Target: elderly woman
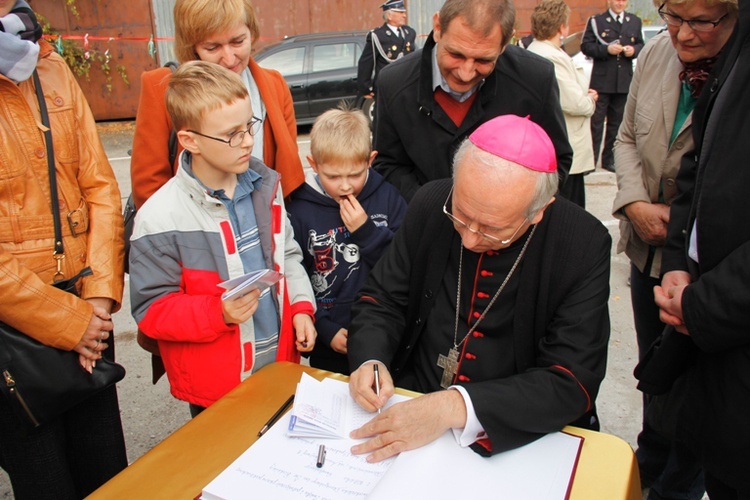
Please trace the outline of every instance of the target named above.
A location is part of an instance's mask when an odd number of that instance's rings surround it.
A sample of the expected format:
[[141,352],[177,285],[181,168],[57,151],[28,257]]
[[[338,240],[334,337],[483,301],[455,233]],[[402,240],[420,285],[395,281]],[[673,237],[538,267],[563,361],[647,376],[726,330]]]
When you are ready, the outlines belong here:
[[[250,0],[176,0],[174,7],[175,37],[175,52],[179,61],[202,60],[218,64],[241,75],[249,91],[255,115],[263,120],[263,128],[256,136],[252,155],[280,173],[283,193],[287,196],[304,182],[304,175],[296,144],[296,125],[291,94],[282,76],[276,71],[260,68],[251,57],[252,44],[259,38],[259,24]],[[171,73],[169,68],[161,68],[143,73],[141,79],[141,95],[137,114],[131,166],[132,191],[136,207],[140,207],[154,192],[173,176],[177,165],[170,163],[169,139],[172,128],[166,109],[164,97]]]
[[[621,220],[618,252],[625,252],[631,262],[631,294],[639,353],[641,357],[666,326],[659,319],[659,310],[654,303],[653,287],[660,284],[661,248],[665,242],[669,217],[669,206],[677,194],[675,182],[682,155],[693,148],[691,126],[692,110],[715,61],[730,37],[738,17],[738,0],[669,0],[662,4],[660,0],[655,3],[668,31],[657,35],[640,53],[614,152],[618,189],[613,206],[613,215]],[[702,498],[703,485],[697,464],[678,443],[672,443],[649,425],[644,418],[642,431],[638,437],[637,455],[643,486],[651,488],[652,498]],[[644,416],[650,403],[649,398],[644,398]]]
[[577,68],[571,58],[561,47],[562,40],[568,35],[570,9],[563,0],[544,0],[534,8],[531,19],[531,27],[534,41],[528,46],[528,50],[550,60],[554,65],[559,88],[560,100],[573,153],[573,161],[568,179],[559,191],[562,196],[585,208],[585,192],[583,175],[594,170],[595,165],[591,142],[590,118],[595,111],[597,92],[588,88],[588,82],[582,68]]
[[[120,195],[117,182],[97,134],[95,123],[85,98],[66,63],[41,36],[42,30],[27,2],[20,0],[0,0],[0,147],[0,295],[0,321],[47,346],[77,353],[80,364],[89,372],[97,370],[96,361],[103,356],[113,359],[112,313],[120,307],[123,290],[123,236]],[[116,389],[113,385],[27,433],[4,396],[0,396],[0,465],[9,475],[16,499],[82,499],[128,465]],[[56,262],[53,256],[56,242],[51,206],[47,148],[33,72],[38,73],[53,140],[51,145],[59,203],[64,258]],[[89,266],[94,274],[83,279],[78,295],[65,292],[51,285],[58,278],[72,278]]]

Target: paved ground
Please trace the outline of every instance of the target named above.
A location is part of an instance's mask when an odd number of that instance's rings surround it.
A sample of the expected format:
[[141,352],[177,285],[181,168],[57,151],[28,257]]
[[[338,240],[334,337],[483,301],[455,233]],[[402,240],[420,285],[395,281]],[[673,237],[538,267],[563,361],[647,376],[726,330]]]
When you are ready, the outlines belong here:
[[[128,374],[118,387],[129,460],[133,462],[188,420],[189,414],[186,403],[176,401],[169,393],[166,377],[155,386],[151,384],[149,356],[135,342],[135,325],[130,314],[127,277],[122,310],[115,315],[118,361],[126,367]],[[613,250],[612,261],[610,307],[612,326],[607,374],[597,401],[603,431],[620,437],[633,446],[640,426],[640,394],[636,389],[632,373],[637,357],[627,277],[629,269],[628,260],[622,255],[615,255]],[[118,179],[124,202],[130,191],[128,151],[132,144],[133,122],[100,123],[99,129],[109,157]],[[587,204],[590,212],[597,216],[608,228],[616,243],[618,234],[617,225],[609,213],[616,188],[614,174],[598,170],[586,177]],[[304,157],[309,151],[309,128],[301,128],[299,142],[301,156],[305,165]],[[0,469],[0,498],[12,498],[8,477]]]

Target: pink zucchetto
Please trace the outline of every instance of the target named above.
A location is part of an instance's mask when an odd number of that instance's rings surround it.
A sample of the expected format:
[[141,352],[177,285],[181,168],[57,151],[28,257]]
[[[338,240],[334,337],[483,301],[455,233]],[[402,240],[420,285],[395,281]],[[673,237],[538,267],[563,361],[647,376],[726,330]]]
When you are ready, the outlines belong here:
[[538,125],[530,120],[528,116],[524,118],[514,115],[502,115],[485,122],[470,135],[469,139],[476,147],[493,155],[523,166],[531,170],[548,173],[555,172],[557,168],[555,149],[547,133]]

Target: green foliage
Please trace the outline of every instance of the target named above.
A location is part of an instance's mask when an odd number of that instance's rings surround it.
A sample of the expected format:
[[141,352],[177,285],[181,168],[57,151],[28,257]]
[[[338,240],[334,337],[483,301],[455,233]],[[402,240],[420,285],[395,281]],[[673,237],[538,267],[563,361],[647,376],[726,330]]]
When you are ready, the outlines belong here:
[[[61,39],[59,33],[53,29],[47,20],[42,15],[36,14],[45,34],[58,38],[51,42],[57,51],[64,59],[75,75],[89,81],[92,68],[101,71],[105,74],[105,84],[108,92],[112,92],[112,66],[111,57],[107,51],[103,52],[97,49],[91,48],[86,49],[75,40]],[[130,85],[126,69],[123,65],[115,64],[114,69],[126,85]],[[79,17],[75,4],[75,0],[65,0],[68,8],[73,15]]]

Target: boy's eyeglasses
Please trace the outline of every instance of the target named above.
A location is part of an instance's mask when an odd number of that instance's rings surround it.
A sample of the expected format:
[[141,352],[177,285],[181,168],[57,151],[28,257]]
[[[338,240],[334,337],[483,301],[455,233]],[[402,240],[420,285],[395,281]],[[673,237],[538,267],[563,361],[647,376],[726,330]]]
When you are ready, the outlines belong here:
[[730,13],[727,13],[716,21],[702,20],[691,19],[689,20],[680,18],[680,17],[670,13],[664,12],[663,9],[666,4],[662,4],[658,11],[659,16],[669,25],[675,27],[680,27],[683,23],[687,23],[692,30],[699,32],[709,32],[714,30]]
[[258,132],[262,123],[262,119],[255,116],[253,116],[246,130],[241,130],[236,132],[229,136],[229,139],[223,139],[207,135],[194,130],[186,130],[189,132],[196,134],[200,136],[227,144],[233,148],[240,146],[244,140],[245,134],[247,133],[254,137]]

